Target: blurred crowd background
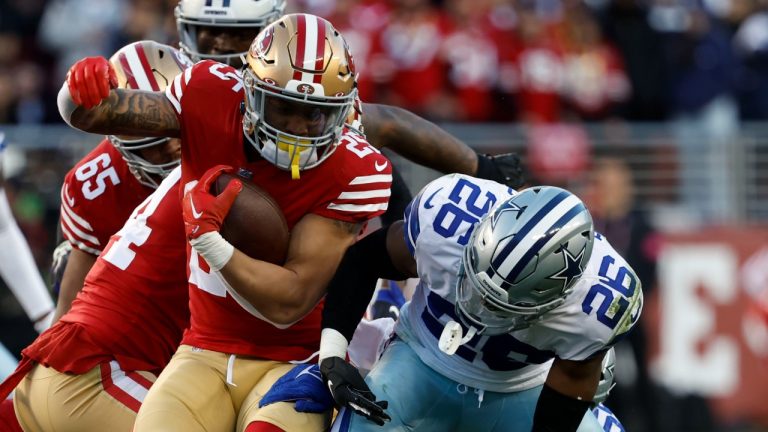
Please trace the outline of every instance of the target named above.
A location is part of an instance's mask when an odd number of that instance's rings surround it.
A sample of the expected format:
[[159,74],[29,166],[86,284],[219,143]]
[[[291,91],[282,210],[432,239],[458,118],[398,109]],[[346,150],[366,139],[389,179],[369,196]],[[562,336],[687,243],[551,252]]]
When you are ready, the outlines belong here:
[[[768,430],[768,270],[768,171],[768,0],[288,0],[288,11],[310,12],[330,19],[349,41],[359,73],[362,100],[401,106],[437,122],[481,152],[517,151],[523,156],[532,182],[569,186],[588,202],[598,227],[624,255],[640,276],[648,299],[641,329],[619,348],[618,385],[608,404],[631,431],[751,432]],[[109,56],[128,42],[149,39],[174,45],[178,40],[173,10],[177,0],[0,0],[0,131],[8,132],[9,144],[4,161],[12,207],[43,273],[56,242],[61,180],[68,169],[100,138],[68,129],[59,118],[55,98],[70,65],[84,56]],[[16,353],[36,336],[23,313],[0,280],[0,340]],[[437,174],[394,158],[414,192]]]
[[[701,110],[717,105],[743,121],[768,118],[768,2],[764,0],[297,0],[289,3],[289,11],[307,11],[329,18],[349,40],[360,72],[360,93],[365,101],[396,104],[435,120],[470,122],[507,121],[543,122],[566,121],[657,121],[698,114]],[[173,13],[176,0],[3,0],[0,11],[0,123],[34,124],[60,122],[53,102],[65,72],[74,61],[88,55],[110,55],[126,43],[144,38],[171,44],[178,41]]]

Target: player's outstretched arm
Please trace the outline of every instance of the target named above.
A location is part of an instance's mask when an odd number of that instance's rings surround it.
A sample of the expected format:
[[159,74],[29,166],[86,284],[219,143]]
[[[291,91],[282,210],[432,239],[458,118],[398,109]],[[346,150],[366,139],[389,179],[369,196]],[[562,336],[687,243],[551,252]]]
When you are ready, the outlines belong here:
[[180,128],[178,118],[171,103],[162,92],[151,92],[136,90],[117,89],[117,79],[113,68],[104,57],[88,57],[77,62],[69,70],[66,81],[59,92],[57,100],[60,114],[65,121],[72,126],[87,132],[116,135],[180,137]]
[[322,319],[322,329],[320,351],[320,369],[324,378],[332,392],[334,399],[339,407],[346,407],[380,425],[389,420],[389,416],[385,412],[387,405],[386,401],[376,401],[376,396],[370,390],[355,367],[345,361],[348,345],[374,292],[377,279],[382,278],[396,280],[400,280],[416,276],[415,262],[405,244],[403,233],[403,221],[398,221],[391,225],[383,227],[367,236],[348,249],[328,288]]
[[543,389],[538,400],[535,411],[532,432],[563,432],[576,431],[591,403],[598,385],[602,368],[602,361],[604,353],[583,361],[570,361],[556,358],[549,372]]
[[399,107],[377,104],[364,104],[363,126],[369,143],[378,148],[387,147],[411,161],[444,173],[460,173],[496,181],[517,189],[524,184],[524,174],[521,163],[517,155],[510,153],[492,156],[477,153],[467,145],[435,124],[417,115]]

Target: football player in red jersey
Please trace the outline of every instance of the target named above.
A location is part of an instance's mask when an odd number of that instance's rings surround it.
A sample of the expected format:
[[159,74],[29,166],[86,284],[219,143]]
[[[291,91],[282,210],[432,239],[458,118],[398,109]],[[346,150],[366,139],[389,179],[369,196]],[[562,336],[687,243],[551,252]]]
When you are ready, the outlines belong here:
[[[307,361],[314,356],[319,344],[320,302],[326,285],[347,247],[353,243],[363,223],[386,210],[392,165],[357,132],[343,126],[356,98],[354,71],[346,44],[330,23],[313,15],[289,15],[263,30],[249,52],[243,80],[232,67],[204,60],[177,77],[164,94],[109,89],[109,64],[88,58],[72,68],[68,87],[62,93],[62,115],[85,129],[119,133],[171,135],[182,137],[182,182],[188,190],[183,211],[188,230],[191,322],[180,347],[147,398],[137,419],[136,430],[203,429],[276,430],[322,430],[327,424],[329,412],[296,414],[291,404],[275,404],[259,410],[259,399],[275,380],[292,367],[289,361]],[[283,210],[292,232],[288,258],[282,267],[247,257],[234,249],[217,232],[228,206],[220,201],[232,197],[226,192],[215,200],[205,188],[222,170],[208,170],[218,163],[237,167],[274,197]],[[125,110],[112,97],[142,98]],[[95,115],[85,123],[79,123],[81,113]],[[81,108],[67,106],[68,93]],[[99,80],[82,80],[92,71]]]
[[[66,273],[73,274],[82,269],[80,282],[65,278],[64,292],[78,296],[70,312],[23,351],[23,360],[14,375],[0,386],[1,399],[20,383],[14,396],[16,417],[27,430],[101,430],[106,423],[117,430],[130,431],[140,404],[149,386],[170,358],[188,321],[188,299],[185,267],[186,255],[182,247],[167,248],[167,244],[182,244],[184,237],[179,194],[180,169],[158,188],[158,183],[179,161],[179,140],[150,138],[138,139],[110,136],[69,172],[62,190],[62,232],[76,249]],[[119,87],[145,90],[164,89],[188,62],[174,48],[152,42],[144,41],[126,45],[111,58]]]
[[[180,163],[180,148],[177,138],[140,138],[110,135],[75,165],[66,175],[61,190],[60,228],[64,238],[72,247],[59,287],[59,295],[57,303],[56,320],[68,311],[73,300],[82,287],[86,276],[112,234],[117,232],[137,205],[143,201],[157,186],[161,179]],[[142,41],[126,45],[109,58],[119,88],[153,91],[164,90],[174,77],[192,63],[172,47],[149,41]]]
[[[435,125],[404,109],[386,105],[357,102],[356,117],[365,112],[364,131],[370,144],[379,149],[386,147],[414,162],[444,173],[457,172],[497,181],[518,188],[522,183],[522,174],[518,158],[511,154],[493,156],[478,154],[465,144]],[[180,39],[180,50],[195,62],[206,59],[210,59],[225,63],[239,69],[253,40],[263,27],[283,15],[285,0],[180,0],[175,10],[176,21]],[[401,217],[403,208],[412,199],[409,195],[396,200],[402,203],[394,213],[393,221]],[[404,185],[393,184],[393,198],[398,190],[408,194]],[[391,205],[388,214],[394,210]]]

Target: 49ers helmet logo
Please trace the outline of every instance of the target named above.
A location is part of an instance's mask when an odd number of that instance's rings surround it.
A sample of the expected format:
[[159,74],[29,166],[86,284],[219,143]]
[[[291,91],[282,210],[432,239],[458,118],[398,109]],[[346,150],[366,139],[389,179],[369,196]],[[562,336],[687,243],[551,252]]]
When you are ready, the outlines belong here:
[[315,90],[313,86],[309,84],[299,84],[297,87],[297,92],[304,94],[309,94],[309,95],[313,94]]
[[268,28],[261,32],[259,36],[253,43],[251,47],[251,55],[254,57],[258,57],[266,55],[270,48],[273,40],[274,30],[273,26]]

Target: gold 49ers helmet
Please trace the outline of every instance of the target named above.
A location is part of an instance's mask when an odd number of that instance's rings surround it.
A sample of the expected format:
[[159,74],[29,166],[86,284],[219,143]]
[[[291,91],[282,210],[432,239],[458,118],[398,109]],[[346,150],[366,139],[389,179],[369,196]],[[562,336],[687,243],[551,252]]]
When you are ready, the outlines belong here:
[[[125,46],[116,52],[109,60],[117,75],[119,88],[152,91],[162,91],[172,82],[173,78],[186,68],[192,65],[190,61],[175,49],[169,46],[151,41],[138,41]],[[179,160],[159,164],[151,163],[140,156],[140,151],[151,147],[165,144],[170,138],[155,137],[137,138],[110,135],[109,139],[121,154],[132,172],[141,184],[155,189],[158,184],[157,179],[164,177],[179,164]]]
[[346,42],[338,31],[325,19],[310,14],[292,14],[283,17],[260,32],[249,49],[243,74],[245,90],[245,112],[243,123],[245,135],[265,159],[285,170],[290,170],[294,179],[299,177],[299,172],[316,166],[330,156],[335,149],[357,94],[354,64]]

